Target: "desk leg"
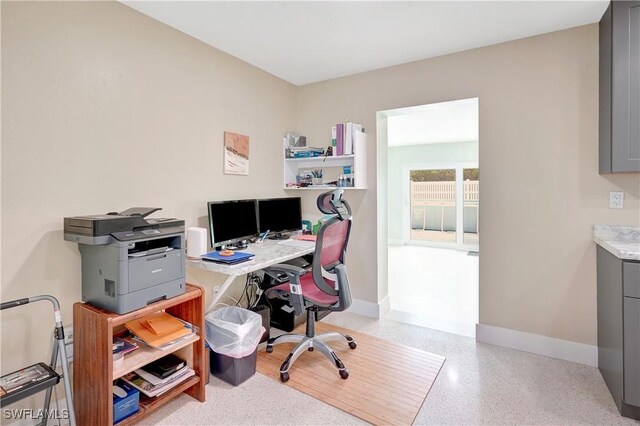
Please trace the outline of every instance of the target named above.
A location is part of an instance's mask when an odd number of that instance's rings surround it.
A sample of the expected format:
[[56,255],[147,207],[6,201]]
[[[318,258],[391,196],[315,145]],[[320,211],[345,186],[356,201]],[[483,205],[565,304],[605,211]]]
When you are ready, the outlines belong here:
[[223,295],[229,287],[234,280],[239,275],[229,275],[219,289],[218,292],[213,295],[213,298],[206,312],[207,314],[213,310],[215,304],[217,304]]

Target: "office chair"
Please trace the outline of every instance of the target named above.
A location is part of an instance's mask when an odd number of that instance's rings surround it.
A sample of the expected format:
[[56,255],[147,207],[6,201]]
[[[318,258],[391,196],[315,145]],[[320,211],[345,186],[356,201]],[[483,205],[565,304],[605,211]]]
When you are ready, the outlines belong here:
[[[317,206],[322,213],[334,215],[319,227],[311,272],[292,265],[282,264],[271,266],[265,272],[274,277],[285,273],[290,282],[270,288],[267,296],[274,296],[286,300],[294,309],[295,315],[300,315],[306,311],[307,318],[305,335],[289,333],[267,340],[266,352],[271,353],[274,345],[282,343],[298,343],[280,367],[280,381],[285,382],[290,379],[288,372],[295,361],[306,350],[311,351],[317,349],[334,363],[343,379],[348,379],[349,372],[336,354],[325,342],[335,340],[345,340],[351,349],[355,349],[357,345],[352,337],[337,332],[315,335],[315,325],[316,311],[344,311],[350,306],[352,301],[344,258],[351,227],[351,210],[349,204],[342,199],[343,189],[338,189],[321,194],[317,200]],[[323,277],[323,270],[331,274],[331,279]]]

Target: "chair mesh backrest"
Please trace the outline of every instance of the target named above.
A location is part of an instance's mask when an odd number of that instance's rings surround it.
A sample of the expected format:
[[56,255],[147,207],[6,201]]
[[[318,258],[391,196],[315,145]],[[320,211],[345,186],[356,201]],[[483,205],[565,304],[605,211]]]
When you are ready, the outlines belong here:
[[351,220],[341,220],[336,216],[323,223],[319,231],[312,267],[312,274],[315,285],[322,291],[327,294],[334,296],[338,296],[341,301],[340,305],[344,310],[351,304],[349,285],[345,269],[340,277],[335,276],[339,280],[340,292],[334,286],[339,283],[332,283],[323,277],[323,269],[332,273],[335,273],[334,267],[344,264],[344,255],[348,242],[351,225]]
[[343,254],[345,250],[349,235],[350,221],[348,220],[340,220],[336,218],[332,218],[322,226],[322,235],[320,241],[320,263],[322,267],[326,267],[334,265],[337,263],[343,263]]
[[[331,310],[338,311],[347,309],[351,305],[352,299],[344,260],[344,256],[348,242],[351,226],[351,210],[347,202],[342,199],[342,188],[319,195],[317,202],[318,207],[321,212],[334,215],[320,226],[312,268],[312,274],[315,285],[323,292],[332,296],[338,296],[338,302]],[[323,269],[335,275],[336,283],[325,279],[322,274]]]

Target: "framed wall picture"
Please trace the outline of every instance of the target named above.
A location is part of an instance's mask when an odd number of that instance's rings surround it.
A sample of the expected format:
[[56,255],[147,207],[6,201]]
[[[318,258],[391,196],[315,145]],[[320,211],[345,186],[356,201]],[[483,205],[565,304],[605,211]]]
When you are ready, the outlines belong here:
[[228,132],[224,132],[224,173],[234,175],[249,175],[249,137],[244,135]]

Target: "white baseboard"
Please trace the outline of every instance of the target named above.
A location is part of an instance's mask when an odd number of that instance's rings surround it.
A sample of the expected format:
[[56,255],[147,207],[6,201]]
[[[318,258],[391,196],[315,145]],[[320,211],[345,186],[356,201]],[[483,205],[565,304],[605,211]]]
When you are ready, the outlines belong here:
[[357,299],[353,299],[351,305],[348,310],[349,312],[369,317],[378,319],[382,317],[385,313],[389,311],[390,307],[389,297],[388,296],[378,303],[371,302]]
[[378,318],[382,318],[389,312],[391,308],[389,295],[388,295],[378,303],[379,307],[379,314]]
[[388,244],[391,245],[398,246],[402,246],[405,244],[403,239],[388,239]]
[[499,327],[482,324],[476,324],[476,340],[482,342],[519,350],[564,360],[587,365],[594,367],[598,367],[598,350],[597,346],[584,344],[540,335]]

